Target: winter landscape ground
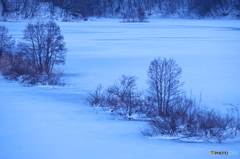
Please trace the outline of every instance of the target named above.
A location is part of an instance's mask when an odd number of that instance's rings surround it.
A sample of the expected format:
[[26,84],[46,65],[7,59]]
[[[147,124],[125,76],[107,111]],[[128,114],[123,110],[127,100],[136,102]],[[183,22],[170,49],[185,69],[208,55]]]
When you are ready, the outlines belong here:
[[[0,98],[1,102],[0,119],[0,159],[50,159],[55,158],[59,159],[100,158],[135,158],[139,159],[152,158],[239,158],[239,155],[223,156],[210,156],[210,151],[240,151],[240,139],[228,140],[221,144],[213,143],[192,143],[163,139],[150,139],[142,135],[139,130],[144,128],[145,122],[117,120],[99,109],[95,109],[84,103],[83,98],[100,83],[106,86],[111,84],[123,74],[138,76],[138,88],[143,90],[147,88],[146,82],[147,78],[146,74],[150,61],[157,57],[174,58],[183,69],[182,79],[185,83],[184,89],[198,98],[202,97],[202,103],[210,107],[223,108],[225,103],[238,104],[240,95],[240,56],[239,52],[240,36],[240,23],[236,20],[200,20],[166,19],[153,19],[146,23],[122,23],[118,20],[110,19],[94,19],[88,22],[68,23],[59,22],[68,50],[65,68],[66,76],[65,78],[69,86],[65,87],[52,87],[46,86],[24,87],[16,83],[5,81],[1,76],[0,83]],[[8,22],[0,24],[7,26],[11,35],[17,39],[22,38],[22,32],[27,22]]]

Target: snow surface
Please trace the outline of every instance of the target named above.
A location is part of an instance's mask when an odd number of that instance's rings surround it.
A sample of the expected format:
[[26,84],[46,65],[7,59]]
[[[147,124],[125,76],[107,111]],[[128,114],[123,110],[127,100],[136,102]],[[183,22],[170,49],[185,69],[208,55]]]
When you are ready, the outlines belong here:
[[[138,86],[141,90],[147,88],[146,82],[147,78],[146,74],[150,61],[159,56],[175,58],[183,70],[182,80],[186,82],[184,88],[188,91],[192,89],[193,94],[198,95],[202,92],[203,102],[212,107],[217,107],[225,103],[239,103],[240,91],[240,54],[239,50],[240,38],[240,23],[236,20],[152,20],[148,23],[121,23],[117,20],[94,19],[94,21],[74,23],[59,23],[68,48],[66,70],[69,87],[47,87],[43,86],[33,87],[24,87],[16,83],[0,79],[0,159],[77,159],[81,158],[90,159],[134,158],[139,159],[154,158],[212,158],[209,151],[240,151],[240,139],[225,141],[221,144],[213,143],[189,143],[172,140],[160,139],[149,139],[143,136],[139,130],[144,128],[145,122],[116,120],[100,110],[90,107],[84,103],[82,99],[88,91],[92,91],[99,82],[106,86],[111,84],[123,74],[134,75],[138,76]],[[7,26],[11,35],[15,38],[21,38],[26,23],[0,23]],[[235,156],[217,156],[217,158],[239,158],[239,154]]]
[[183,69],[182,79],[185,83],[185,87],[186,91],[191,92],[198,97],[202,94],[203,103],[213,107],[218,107],[225,103],[231,103],[235,104],[239,103],[240,95],[240,55],[239,51],[240,39],[240,22],[236,20],[164,20],[153,20],[149,23],[119,23],[119,21],[97,21],[85,23],[78,23],[74,25],[70,23],[59,23],[62,27],[62,31],[65,36],[69,50],[67,62],[67,72],[72,75],[71,82],[76,84],[80,87],[89,90],[93,90],[97,84],[101,83],[106,86],[118,79],[123,74],[138,76],[138,87],[142,89],[146,89],[147,71],[150,61],[159,56],[170,58],[174,58]]

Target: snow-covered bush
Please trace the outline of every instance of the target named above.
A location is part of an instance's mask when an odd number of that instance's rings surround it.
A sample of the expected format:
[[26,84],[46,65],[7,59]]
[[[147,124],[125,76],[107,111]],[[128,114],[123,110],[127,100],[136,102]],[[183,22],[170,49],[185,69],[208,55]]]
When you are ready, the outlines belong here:
[[99,106],[104,108],[108,107],[107,108],[111,110],[111,112],[119,114],[130,118],[135,114],[142,113],[141,111],[142,101],[141,95],[142,94],[137,91],[136,82],[136,77],[123,75],[120,79],[111,86],[110,86],[105,90],[103,90],[103,86],[99,85],[93,93],[89,93],[88,97],[86,99],[87,103],[88,103],[93,106]]
[[88,94],[87,99],[86,97],[86,102],[92,106],[97,107],[104,107],[105,105],[106,96],[105,94],[105,90],[103,90],[103,86],[101,85],[99,85],[94,92]]
[[[177,136],[180,138],[189,138],[189,139],[193,138],[210,142],[217,141],[215,142],[221,143],[222,141],[235,136],[236,127],[231,126],[235,120],[234,117],[227,114],[222,114],[213,109],[209,109],[202,107],[200,107],[194,104],[189,107],[186,105],[182,105],[185,107],[179,107],[172,111],[168,116],[152,118],[149,122],[149,125],[147,129],[143,131],[143,134],[149,136],[156,136],[160,135],[169,136]],[[182,103],[185,104],[187,103]]]
[[132,76],[127,76],[123,75],[118,82],[108,88],[107,91],[111,98],[107,98],[109,99],[109,103],[112,103],[111,106],[113,109],[115,111],[120,114],[122,114],[125,116],[131,117],[135,112],[136,114],[137,108],[140,104],[141,106],[141,99],[140,101],[141,94],[137,92],[136,81],[136,77]]
[[211,142],[215,141],[220,143],[229,138],[233,138],[239,133],[239,107],[232,106],[232,110],[225,114],[221,113],[214,109],[210,109],[202,106],[201,102],[197,102],[193,95],[189,96],[180,88],[183,84],[180,80],[182,70],[177,64],[174,59],[158,58],[151,62],[148,70],[148,74],[149,80],[148,79],[149,88],[147,92],[138,93],[136,85],[136,77],[132,76],[123,76],[111,86],[104,89],[102,85],[99,85],[94,92],[89,94],[85,101],[91,105],[97,107],[101,107],[113,113],[126,117],[129,119],[137,119],[133,117],[138,114],[138,119],[144,120],[148,122],[148,126],[144,131],[143,129],[141,134],[152,137],[161,135],[165,136],[178,137],[179,139],[184,138]]

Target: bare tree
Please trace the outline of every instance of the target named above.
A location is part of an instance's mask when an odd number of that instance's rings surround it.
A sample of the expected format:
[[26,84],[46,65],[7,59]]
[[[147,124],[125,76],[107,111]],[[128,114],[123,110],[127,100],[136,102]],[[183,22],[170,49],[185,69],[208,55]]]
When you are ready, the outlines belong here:
[[180,89],[183,84],[180,80],[182,70],[175,61],[174,59],[158,58],[153,60],[150,64],[148,71],[148,77],[149,77],[148,81],[149,87],[149,91],[148,91],[150,95],[154,101],[155,105],[157,108],[158,114],[159,116],[163,116],[168,115],[169,107],[175,106],[174,105],[176,101],[176,100],[181,93],[181,89]]
[[29,23],[24,31],[24,35],[23,42],[25,47],[22,47],[21,51],[25,53],[29,60],[30,59],[34,66],[36,73],[41,74],[51,75],[53,72],[54,66],[57,65],[64,64],[65,62],[65,52],[66,54],[65,42],[63,41],[64,37],[61,35],[61,31],[59,26],[54,22],[53,21],[43,22],[37,21],[39,22],[33,23]]

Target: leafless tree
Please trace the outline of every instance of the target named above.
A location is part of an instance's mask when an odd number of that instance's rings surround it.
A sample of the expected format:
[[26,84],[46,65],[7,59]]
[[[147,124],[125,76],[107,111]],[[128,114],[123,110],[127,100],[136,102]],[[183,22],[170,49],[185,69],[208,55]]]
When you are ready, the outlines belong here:
[[24,31],[24,36],[22,46],[26,47],[22,47],[21,51],[25,53],[28,59],[30,59],[33,64],[36,71],[36,73],[41,74],[51,75],[53,72],[54,66],[57,65],[64,64],[65,62],[65,56],[66,50],[65,45],[64,38],[61,34],[61,31],[59,26],[54,22],[53,21],[43,22],[37,21],[39,22],[33,23],[29,23]]
[[150,64],[148,71],[148,75],[149,79],[148,78],[149,90],[149,94],[154,102],[159,116],[164,116],[169,114],[169,111],[170,107],[173,107],[177,100],[176,100],[179,96],[181,93],[181,87],[183,84],[180,80],[182,70],[175,61],[174,59],[158,58],[153,60]]

